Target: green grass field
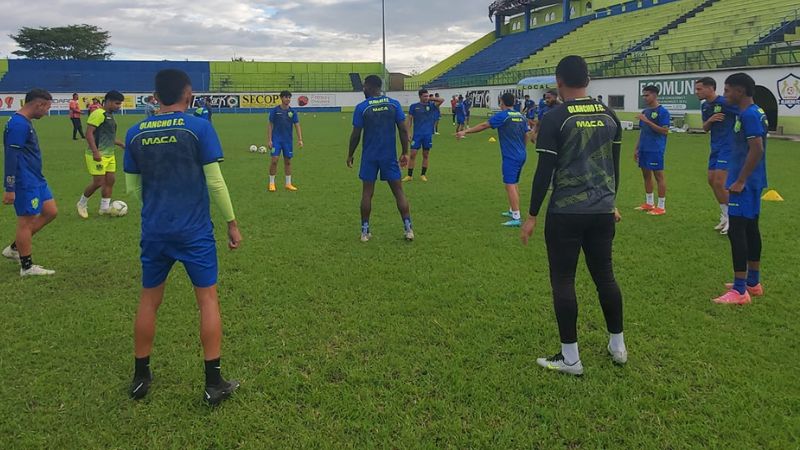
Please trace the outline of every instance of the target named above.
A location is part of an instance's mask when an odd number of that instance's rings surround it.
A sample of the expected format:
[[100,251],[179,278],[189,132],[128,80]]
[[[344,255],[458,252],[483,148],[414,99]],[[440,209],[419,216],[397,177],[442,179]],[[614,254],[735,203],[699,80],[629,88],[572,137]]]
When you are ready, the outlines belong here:
[[[217,215],[217,235],[220,251],[220,288],[224,325],[223,374],[243,382],[233,399],[212,411],[201,401],[203,370],[196,309],[190,284],[182,268],[172,270],[151,363],[156,379],[147,399],[136,404],[125,396],[132,372],[132,325],[139,294],[138,205],[125,195],[121,179],[114,195],[132,205],[128,217],[79,219],[74,206],[88,178],[83,165],[83,143],[70,140],[68,118],[51,116],[35,124],[44,149],[45,171],[60,208],[60,217],[34,240],[34,261],[59,272],[51,279],[20,279],[15,263],[0,264],[0,399],[0,433],[4,448],[572,448],[598,449],[669,448],[798,448],[800,440],[799,333],[796,281],[798,270],[797,215],[799,144],[770,140],[768,150],[769,179],[787,201],[764,204],[761,224],[764,238],[763,277],[768,295],[743,308],[711,304],[731,275],[728,240],[712,231],[719,213],[706,182],[707,136],[670,135],[667,159],[668,216],[651,217],[632,211],[644,199],[640,176],[630,155],[637,135],[626,132],[619,206],[623,214],[615,245],[616,275],[623,289],[629,365],[616,368],[605,353],[607,334],[593,287],[585,267],[578,269],[579,337],[586,374],[580,379],[545,372],[534,361],[560,349],[551,302],[542,226],[529,247],[521,246],[516,229],[502,229],[500,213],[506,208],[497,144],[487,143],[488,133],[456,142],[446,121],[432,153],[430,181],[406,184],[418,240],[407,244],[388,186],[378,187],[372,217],[374,240],[365,245],[358,241],[360,181],[344,164],[351,119],[343,114],[303,115],[306,148],[296,153],[294,178],[300,192],[265,192],[268,156],[246,152],[249,144],[263,144],[264,116],[214,116],[227,156],[223,167],[245,241],[240,252],[224,251],[225,234]],[[11,207],[4,206],[0,218],[3,245],[12,239],[15,218]],[[532,151],[522,179],[522,205],[527,205],[536,158]],[[137,117],[121,116],[120,136]],[[89,209],[96,214],[97,196]]]

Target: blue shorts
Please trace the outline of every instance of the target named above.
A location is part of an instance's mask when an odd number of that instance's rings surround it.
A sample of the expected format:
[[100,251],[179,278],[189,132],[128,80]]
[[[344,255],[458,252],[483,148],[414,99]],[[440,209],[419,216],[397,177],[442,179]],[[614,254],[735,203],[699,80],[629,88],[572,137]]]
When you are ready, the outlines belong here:
[[729,198],[729,216],[740,217],[744,217],[750,219],[755,219],[760,215],[761,207],[761,189],[753,189],[747,187],[740,193],[730,193]]
[[47,183],[37,187],[28,188],[16,187],[14,206],[17,216],[35,216],[41,214],[42,206],[45,202],[54,199]]
[[458,125],[462,125],[464,124],[466,119],[465,116],[458,116],[457,114],[456,119],[456,121]]
[[522,170],[526,161],[527,160],[518,160],[507,158],[502,158],[502,172],[503,180],[504,184],[518,184]]
[[154,288],[164,283],[172,267],[176,261],[182,262],[189,276],[192,283],[195,287],[204,288],[217,284],[218,267],[216,245],[213,235],[188,242],[152,241],[141,240],[142,283],[144,288]]
[[425,151],[431,149],[433,144],[432,139],[432,135],[414,135],[414,136],[411,142],[410,148],[413,150],[418,150],[422,147]]
[[657,152],[643,152],[639,151],[639,168],[646,169],[656,171],[664,170],[664,154]]
[[709,170],[723,170],[728,171],[728,166],[729,152],[722,152],[712,151],[709,158]]
[[293,156],[293,143],[291,142],[273,141],[273,148],[271,154],[272,157],[278,157],[283,153],[284,158],[289,158],[290,160]]
[[362,181],[369,182],[376,182],[379,172],[381,181],[396,181],[401,179],[401,173],[398,161],[395,158],[391,159],[379,161],[375,160],[364,160],[362,159],[360,167],[359,177]]

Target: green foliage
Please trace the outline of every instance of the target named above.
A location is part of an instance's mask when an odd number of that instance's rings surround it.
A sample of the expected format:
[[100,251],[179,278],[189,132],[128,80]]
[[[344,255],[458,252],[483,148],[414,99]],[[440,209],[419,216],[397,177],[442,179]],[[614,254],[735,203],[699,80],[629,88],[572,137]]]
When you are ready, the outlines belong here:
[[110,33],[93,25],[83,24],[60,27],[44,27],[36,28],[24,27],[20,29],[16,35],[9,35],[21,49],[11,52],[15,55],[31,59],[66,60],[72,59],[89,60],[108,60],[114,54],[108,50]]

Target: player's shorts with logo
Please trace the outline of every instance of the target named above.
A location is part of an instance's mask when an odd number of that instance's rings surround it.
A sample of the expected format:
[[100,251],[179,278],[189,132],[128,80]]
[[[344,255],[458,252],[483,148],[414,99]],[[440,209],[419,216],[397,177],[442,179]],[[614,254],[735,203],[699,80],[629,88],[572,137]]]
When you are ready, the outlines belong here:
[[736,217],[744,217],[750,219],[755,219],[760,215],[761,207],[761,190],[747,187],[740,193],[735,193],[731,192],[729,196],[729,211],[728,209],[729,216]]
[[654,170],[661,171],[659,170],[664,170],[665,165],[664,162],[665,158],[663,153],[659,152],[653,152],[639,151],[639,167],[643,169]]
[[429,134],[421,135],[414,135],[410,147],[413,150],[418,150],[421,148],[428,150],[432,148],[433,142],[433,136]]
[[45,202],[54,199],[48,185],[46,183],[39,186],[33,187],[23,187],[17,186],[15,192],[15,198],[14,205],[16,214],[20,217],[25,216],[35,216],[41,214],[42,206]]
[[396,181],[401,179],[401,171],[397,159],[393,158],[392,159],[380,160],[368,160],[362,159],[360,167],[359,177],[362,181],[371,182],[376,181],[379,174],[382,181]]
[[92,154],[85,154],[86,167],[90,175],[95,176],[102,176],[108,173],[116,173],[116,160],[114,155],[107,156],[102,154],[101,161],[95,161]]
[[273,141],[273,148],[271,154],[272,157],[277,157],[283,154],[284,158],[293,158],[293,142]]
[[159,240],[153,241],[143,240],[139,243],[141,247],[142,283],[144,288],[154,288],[164,283],[173,265],[177,262],[181,262],[195,287],[204,288],[212,286],[217,283],[218,265],[215,239],[212,235],[185,242],[177,241],[163,241]]
[[710,154],[709,159],[708,170],[728,170],[728,160],[730,152],[718,151],[712,150]]

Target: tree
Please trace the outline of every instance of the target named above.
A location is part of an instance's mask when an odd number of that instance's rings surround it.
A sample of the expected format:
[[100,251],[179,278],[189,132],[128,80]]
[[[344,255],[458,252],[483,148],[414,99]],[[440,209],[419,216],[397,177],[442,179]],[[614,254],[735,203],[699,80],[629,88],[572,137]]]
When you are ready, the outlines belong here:
[[110,59],[113,53],[108,51],[110,33],[92,25],[83,24],[60,27],[44,27],[36,28],[24,27],[20,29],[16,35],[9,35],[16,42],[20,49],[13,52],[15,55],[32,59],[42,59],[65,60],[69,59],[100,60]]

